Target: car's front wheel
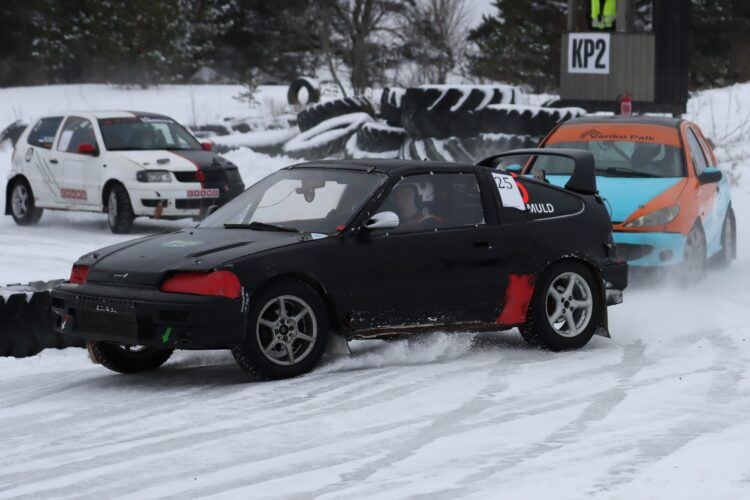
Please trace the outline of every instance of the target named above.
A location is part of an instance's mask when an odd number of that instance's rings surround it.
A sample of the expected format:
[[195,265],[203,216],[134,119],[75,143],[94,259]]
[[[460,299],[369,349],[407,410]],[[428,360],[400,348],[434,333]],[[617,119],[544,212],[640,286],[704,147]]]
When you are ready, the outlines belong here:
[[135,216],[128,193],[124,186],[116,184],[110,188],[107,198],[107,204],[108,222],[111,232],[118,234],[125,234],[131,231]]
[[34,225],[39,221],[43,213],[43,209],[35,207],[34,195],[27,181],[23,178],[19,178],[14,181],[10,194],[10,201],[11,213],[14,220],[18,225]]
[[679,270],[679,282],[683,285],[688,286],[696,284],[705,277],[707,264],[707,252],[706,239],[700,224],[695,224],[688,234],[683,257],[683,263]]
[[103,366],[113,371],[127,374],[156,369],[162,365],[169,359],[173,352],[171,349],[158,349],[142,346],[121,345],[105,342],[87,342],[87,347],[92,357]]
[[571,261],[563,261],[552,266],[542,274],[537,282],[527,316],[527,323],[520,328],[524,338],[529,344],[541,346],[554,351],[574,349],[584,346],[596,332],[606,305],[602,296],[601,287],[594,272],[582,263]]
[[295,280],[282,280],[268,287],[253,298],[245,341],[232,347],[232,353],[239,366],[260,378],[267,379],[280,379],[298,376],[313,369],[322,355],[329,337],[329,319],[325,305],[320,295],[308,284]]

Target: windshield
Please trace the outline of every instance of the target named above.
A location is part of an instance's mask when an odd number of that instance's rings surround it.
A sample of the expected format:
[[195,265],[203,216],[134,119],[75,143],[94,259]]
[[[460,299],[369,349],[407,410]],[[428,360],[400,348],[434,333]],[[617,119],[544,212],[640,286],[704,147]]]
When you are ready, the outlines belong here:
[[386,178],[385,175],[337,169],[311,168],[306,167],[280,170],[257,183],[203,221],[199,227],[214,227],[247,228],[259,230],[294,230],[317,233],[334,233],[339,226],[348,224]]
[[154,150],[167,149],[188,150],[201,149],[200,143],[180,125],[172,119],[164,117],[155,117],[139,116],[137,117],[99,119],[98,121],[106,149],[111,151],[124,150]]
[[[578,149],[590,151],[594,156],[597,175],[617,177],[684,177],[684,170],[682,153],[679,148],[663,144],[647,142],[621,141],[577,141],[573,142],[561,142],[547,145],[544,147]],[[528,173],[540,173],[543,169],[547,175],[572,175],[573,161],[562,161],[556,157],[536,157]]]

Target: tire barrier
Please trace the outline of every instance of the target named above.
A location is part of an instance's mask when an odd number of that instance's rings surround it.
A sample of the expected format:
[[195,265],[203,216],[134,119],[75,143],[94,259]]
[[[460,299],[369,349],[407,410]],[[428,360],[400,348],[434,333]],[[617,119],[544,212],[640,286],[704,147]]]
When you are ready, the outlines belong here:
[[357,148],[363,151],[376,152],[397,151],[407,136],[405,130],[401,128],[391,126],[385,123],[377,122],[364,123],[357,131],[356,136],[356,142]]
[[560,123],[575,117],[584,115],[586,111],[581,108],[548,108],[524,105],[490,105],[479,112],[471,113],[468,119],[479,126],[481,133],[498,133],[516,135],[544,136]]
[[401,127],[402,125],[402,120],[401,116],[402,110],[402,101],[405,93],[405,89],[399,88],[393,88],[385,87],[381,95],[380,108],[380,115],[390,126]]
[[225,136],[230,134],[229,128],[223,125],[200,125],[202,126],[191,127],[190,129],[196,137],[201,138],[205,138],[207,139],[214,136]]
[[364,123],[374,120],[370,114],[362,112],[355,112],[328,119],[301,133],[285,143],[282,149],[282,153],[290,157],[310,160],[327,158],[336,155],[343,154],[347,141]]
[[27,124],[19,120],[17,120],[9,125],[4,129],[0,133],[0,143],[9,140],[14,148],[17,141],[20,136],[23,132],[27,125]]
[[302,89],[306,89],[308,96],[306,103],[308,105],[319,102],[320,98],[320,86],[317,80],[306,77],[297,77],[290,85],[287,94],[287,100],[289,105],[294,105],[301,104],[299,98],[299,94]]
[[443,139],[429,138],[406,138],[399,152],[399,158],[415,160],[444,161],[466,163],[473,163],[491,155],[515,149],[534,147],[539,141],[538,137],[522,135],[492,134],[481,134],[476,137],[466,138],[452,137]]
[[515,87],[503,85],[493,86],[464,86],[431,85],[406,89],[401,102],[401,123],[411,137],[433,137],[442,138],[456,136],[470,136],[482,132],[470,121],[468,131],[461,130],[466,126],[466,119],[470,114],[484,109],[491,104],[512,104],[518,101],[519,92]]
[[298,114],[298,126],[302,132],[307,131],[330,119],[340,116],[355,113],[366,113],[371,116],[375,115],[374,111],[370,102],[365,96],[355,96],[325,102],[309,106]]
[[52,312],[50,290],[65,280],[57,280],[45,282],[34,282],[24,285],[11,285],[0,288],[0,356],[21,358],[37,354],[44,349],[51,348],[82,347],[84,343],[64,337],[55,331],[55,316]]

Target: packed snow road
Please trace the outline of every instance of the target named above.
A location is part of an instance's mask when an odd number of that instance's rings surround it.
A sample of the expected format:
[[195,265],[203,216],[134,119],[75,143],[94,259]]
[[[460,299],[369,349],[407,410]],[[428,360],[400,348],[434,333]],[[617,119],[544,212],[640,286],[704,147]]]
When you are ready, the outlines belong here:
[[[750,260],[744,235],[750,215],[747,190],[735,190],[740,239],[739,260],[728,270],[711,272],[708,279],[690,291],[669,285],[628,289],[624,304],[609,309],[613,339],[597,338],[577,352],[553,353],[528,348],[518,334],[432,335],[401,342],[354,341],[352,357],[330,359],[308,376],[280,382],[255,382],[237,367],[228,352],[178,353],[157,373],[119,376],[89,362],[83,350],[48,351],[29,359],[0,359],[0,498],[206,497],[245,498],[476,497],[526,498],[554,493],[555,498],[603,497],[608,498],[738,498],[750,494],[750,465],[745,458],[750,432],[750,329],[748,325]],[[9,217],[0,219],[0,282],[63,277],[78,254],[127,237],[109,234],[104,215],[51,214],[35,227],[16,227]],[[136,233],[159,231],[188,223],[142,222],[135,225]]]

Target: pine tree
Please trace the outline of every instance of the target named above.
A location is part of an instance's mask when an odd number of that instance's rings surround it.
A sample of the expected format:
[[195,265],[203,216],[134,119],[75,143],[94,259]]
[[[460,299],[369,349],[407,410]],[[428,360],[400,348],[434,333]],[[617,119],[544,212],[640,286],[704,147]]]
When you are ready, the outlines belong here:
[[469,39],[475,46],[474,54],[469,55],[469,70],[475,75],[483,78],[515,84],[528,85],[537,91],[551,90],[557,86],[559,76],[561,36],[565,28],[567,2],[563,0],[495,0],[494,5],[496,12],[493,16],[485,15],[479,27],[471,31]]

